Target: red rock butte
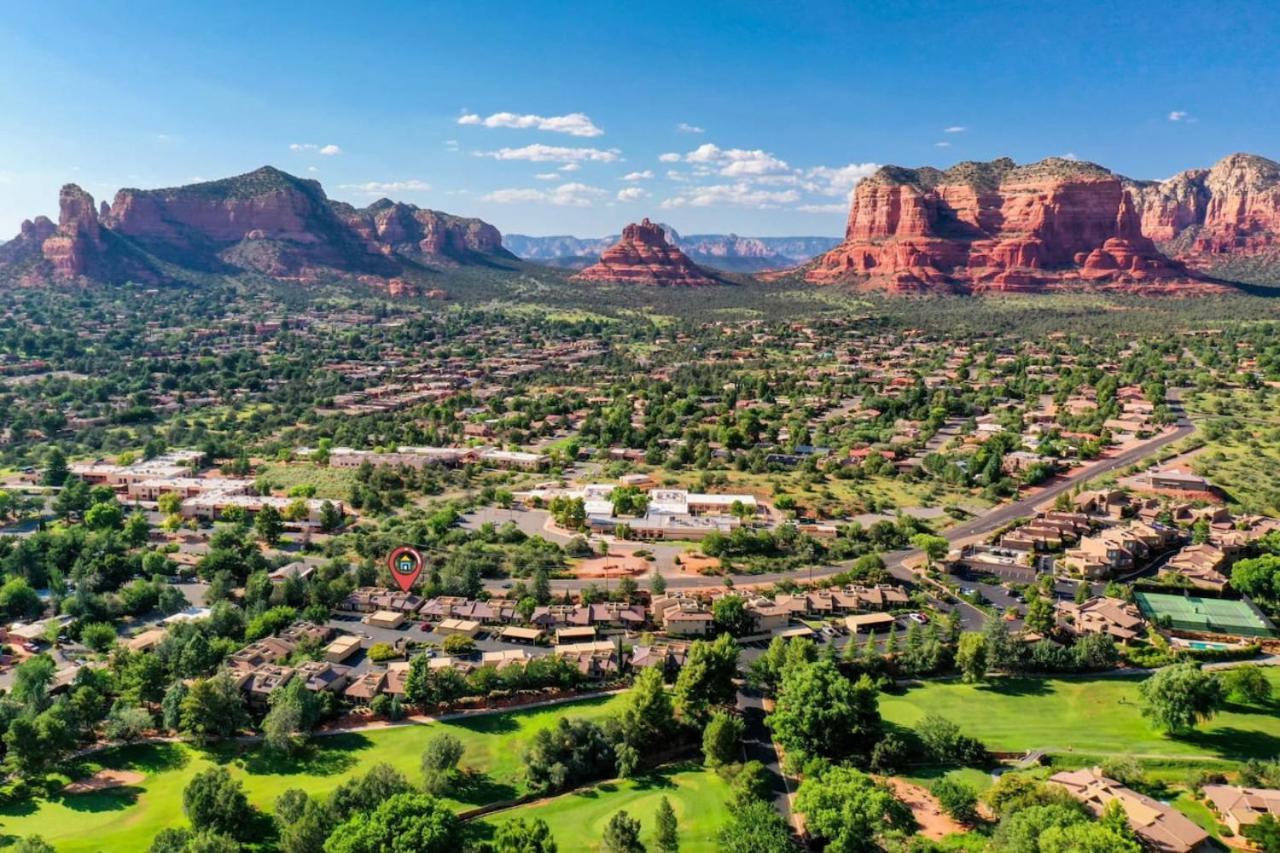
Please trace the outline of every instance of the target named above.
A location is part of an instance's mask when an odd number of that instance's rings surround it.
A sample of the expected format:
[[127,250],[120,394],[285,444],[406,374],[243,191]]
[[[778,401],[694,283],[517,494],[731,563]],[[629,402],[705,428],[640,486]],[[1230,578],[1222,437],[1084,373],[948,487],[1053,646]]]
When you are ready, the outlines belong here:
[[1162,254],[1142,230],[1142,221],[1125,180],[1096,164],[1053,158],[1023,167],[1006,158],[987,163],[965,162],[948,169],[885,167],[856,186],[844,242],[816,262],[805,277],[818,284],[851,279],[896,292],[931,292],[1037,291],[1066,288],[1171,292],[1212,290],[1218,288]]
[[679,249],[669,244],[661,227],[646,218],[640,222],[627,225],[617,243],[602,253],[598,262],[573,276],[576,281],[629,283],[652,286],[700,286],[724,284],[719,278],[695,264]]

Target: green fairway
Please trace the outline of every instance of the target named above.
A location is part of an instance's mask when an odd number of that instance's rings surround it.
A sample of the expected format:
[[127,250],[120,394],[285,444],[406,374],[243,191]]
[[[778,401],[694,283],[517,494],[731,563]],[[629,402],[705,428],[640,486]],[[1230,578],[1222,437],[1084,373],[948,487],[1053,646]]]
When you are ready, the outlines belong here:
[[524,745],[538,730],[550,727],[562,716],[599,719],[618,710],[620,695],[533,710],[487,715],[454,722],[409,726],[316,738],[305,754],[295,760],[273,757],[256,746],[222,747],[204,752],[184,745],[143,745],[114,750],[95,757],[101,767],[137,770],[147,776],[139,785],[105,791],[29,801],[0,808],[0,835],[7,838],[41,834],[60,851],[145,850],[160,829],[186,824],[182,812],[182,792],[192,775],[220,763],[245,784],[251,803],[268,812],[281,791],[295,787],[317,795],[325,795],[340,783],[381,761],[393,765],[415,783],[419,778],[419,760],[427,739],[446,729],[461,739],[466,749],[461,765],[479,771],[454,803],[460,808],[513,798],[521,792],[521,756]]
[[680,849],[686,853],[714,850],[714,835],[727,819],[729,787],[718,775],[695,765],[691,765],[644,777],[607,783],[585,790],[488,816],[483,821],[496,825],[517,817],[526,818],[537,817],[546,821],[561,850],[598,851],[605,825],[615,812],[623,810],[642,823],[642,840],[648,849],[654,849],[655,812],[662,797],[668,797],[677,818]]
[[[938,714],[958,724],[965,733],[979,738],[992,750],[1006,752],[1040,749],[1055,752],[1227,758],[1240,760],[1251,757],[1267,758],[1280,753],[1280,703],[1273,702],[1267,707],[1228,705],[1224,711],[1189,736],[1175,739],[1164,735],[1142,716],[1138,685],[1142,678],[1121,677],[1095,678],[1001,679],[989,685],[970,685],[957,682],[938,682],[911,689],[903,695],[882,695],[880,708],[887,722],[910,728],[927,714]],[[1280,669],[1264,669],[1273,686],[1280,687]]]

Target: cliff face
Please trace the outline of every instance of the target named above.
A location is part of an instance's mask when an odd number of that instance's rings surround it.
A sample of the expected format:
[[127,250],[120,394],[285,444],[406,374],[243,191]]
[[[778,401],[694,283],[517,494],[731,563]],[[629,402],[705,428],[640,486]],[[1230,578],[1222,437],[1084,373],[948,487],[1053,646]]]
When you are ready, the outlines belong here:
[[[501,235],[489,224],[383,200],[363,210],[329,200],[318,182],[296,178],[269,166],[247,174],[222,180],[160,190],[123,189],[99,210],[89,195],[73,185],[62,188],[58,228],[44,218],[24,224],[22,233],[0,253],[0,271],[15,272],[20,264],[27,278],[150,282],[164,279],[156,271],[165,261],[180,276],[182,270],[231,274],[249,272],[272,277],[305,281],[336,273],[387,283],[411,267],[436,262],[446,265],[471,262],[477,255],[511,256],[501,248]],[[402,280],[394,291],[412,292]]]
[[1247,278],[1274,284],[1280,273],[1280,164],[1253,154],[1232,154],[1206,170],[1190,170],[1163,182],[1139,185],[1136,195],[1146,233],[1159,243],[1165,251],[1196,268],[1228,274],[1238,270],[1251,272]]
[[987,163],[962,163],[946,171],[886,167],[857,185],[844,243],[821,258],[807,276],[811,281],[862,280],[896,291],[952,290],[959,291],[1012,290],[1032,291],[1065,285],[1153,290],[1191,281],[1186,270],[1163,256],[1141,232],[1141,220],[1121,179],[1095,164],[1055,159],[1020,167],[1007,158]]
[[652,223],[647,219],[624,227],[620,241],[603,252],[598,262],[573,276],[573,280],[618,282],[656,286],[700,286],[724,283],[697,266],[677,248],[669,244],[660,225]]

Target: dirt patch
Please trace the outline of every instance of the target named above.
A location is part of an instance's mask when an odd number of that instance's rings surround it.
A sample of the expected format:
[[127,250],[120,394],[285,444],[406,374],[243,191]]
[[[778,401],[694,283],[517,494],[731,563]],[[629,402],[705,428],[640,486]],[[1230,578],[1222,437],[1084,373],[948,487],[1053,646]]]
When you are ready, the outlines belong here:
[[71,783],[65,787],[64,792],[68,794],[79,794],[139,784],[145,780],[145,775],[137,771],[104,769],[99,771],[91,776]]
[[933,840],[939,840],[952,833],[963,833],[967,831],[966,827],[945,814],[935,798],[924,788],[897,778],[889,778],[884,780],[889,784],[899,799],[910,808],[920,827],[919,834]]

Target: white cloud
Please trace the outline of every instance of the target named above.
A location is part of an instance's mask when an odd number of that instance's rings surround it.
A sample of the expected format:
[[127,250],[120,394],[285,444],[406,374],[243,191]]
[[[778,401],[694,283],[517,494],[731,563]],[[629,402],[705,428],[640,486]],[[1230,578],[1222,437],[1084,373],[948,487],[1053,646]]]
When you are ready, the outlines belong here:
[[668,170],[666,173],[666,177],[673,181],[682,182],[686,182],[690,179],[686,174],[677,170]]
[[1068,152],[1063,155],[1063,159],[1071,161],[1077,161],[1080,159],[1075,152]]
[[570,162],[559,167],[559,171],[564,172],[575,172],[581,170],[581,165],[576,162]]
[[619,159],[620,151],[616,149],[603,150],[594,148],[580,148],[551,146],[540,144],[532,144],[518,148],[502,148],[496,151],[477,152],[477,156],[489,157],[500,160],[520,160],[534,162],[549,162],[574,163],[583,161],[598,162],[615,162]]
[[296,152],[314,152],[326,156],[333,156],[342,153],[342,149],[337,144],[329,144],[321,145],[313,143],[294,143],[289,145],[290,150]]
[[342,184],[339,188],[365,195],[384,195],[407,192],[425,192],[431,189],[430,184],[417,179],[406,179],[408,180],[390,181],[386,182],[374,181],[358,184]]
[[941,141],[934,143],[934,146],[938,148],[947,148],[951,147],[951,143],[948,141]]
[[623,176],[622,180],[627,181],[638,181],[651,179],[655,176],[652,170],[644,170],[642,171],[634,171]]
[[605,190],[580,183],[567,183],[549,190],[526,188],[499,189],[484,195],[481,200],[503,204],[516,203],[531,203],[538,202],[561,206],[588,207],[595,201],[609,195]]
[[618,201],[623,202],[632,202],[641,200],[651,195],[648,191],[640,187],[628,187],[619,191],[616,196]]
[[1188,112],[1180,110],[1174,110],[1169,113],[1167,119],[1172,122],[1178,122],[1191,120],[1191,116]]
[[810,204],[798,205],[795,209],[802,212],[827,214],[828,213],[847,213],[849,209],[848,204],[834,203],[827,204]]
[[702,134],[705,132],[704,128],[683,122],[680,122],[676,127],[677,132],[696,134]]
[[964,126],[950,126],[943,129],[944,133],[952,134],[965,132],[969,129]]
[[603,135],[604,131],[594,124],[588,116],[580,112],[559,116],[545,117],[533,114],[518,114],[510,112],[499,112],[483,118],[476,114],[468,113],[459,117],[457,123],[461,125],[473,125],[494,128],[533,129],[550,132],[563,133],[578,137],[597,137]]
[[[717,171],[723,177],[740,178],[787,171],[789,167],[787,163],[771,154],[760,149],[722,149],[711,143],[706,143],[685,154],[682,159],[687,163],[698,164]],[[670,155],[663,155],[659,158],[664,162],[675,162]]]
[[681,155],[673,152],[671,153],[664,153],[658,156],[659,161],[666,163],[679,162],[681,159]]
[[535,179],[544,181],[551,180],[558,180],[562,178],[562,175],[558,172],[549,172],[545,173],[538,173],[534,175]]
[[869,176],[880,168],[879,164],[870,162],[866,163],[854,163],[839,167],[818,166],[805,171],[806,183],[804,187],[810,191],[829,196],[839,196],[846,195],[864,178]]
[[744,181],[740,181],[735,183],[694,187],[681,191],[678,195],[664,200],[660,206],[664,208],[727,206],[736,206],[756,208],[771,208],[800,201],[800,193],[793,189],[777,191],[759,189]]

